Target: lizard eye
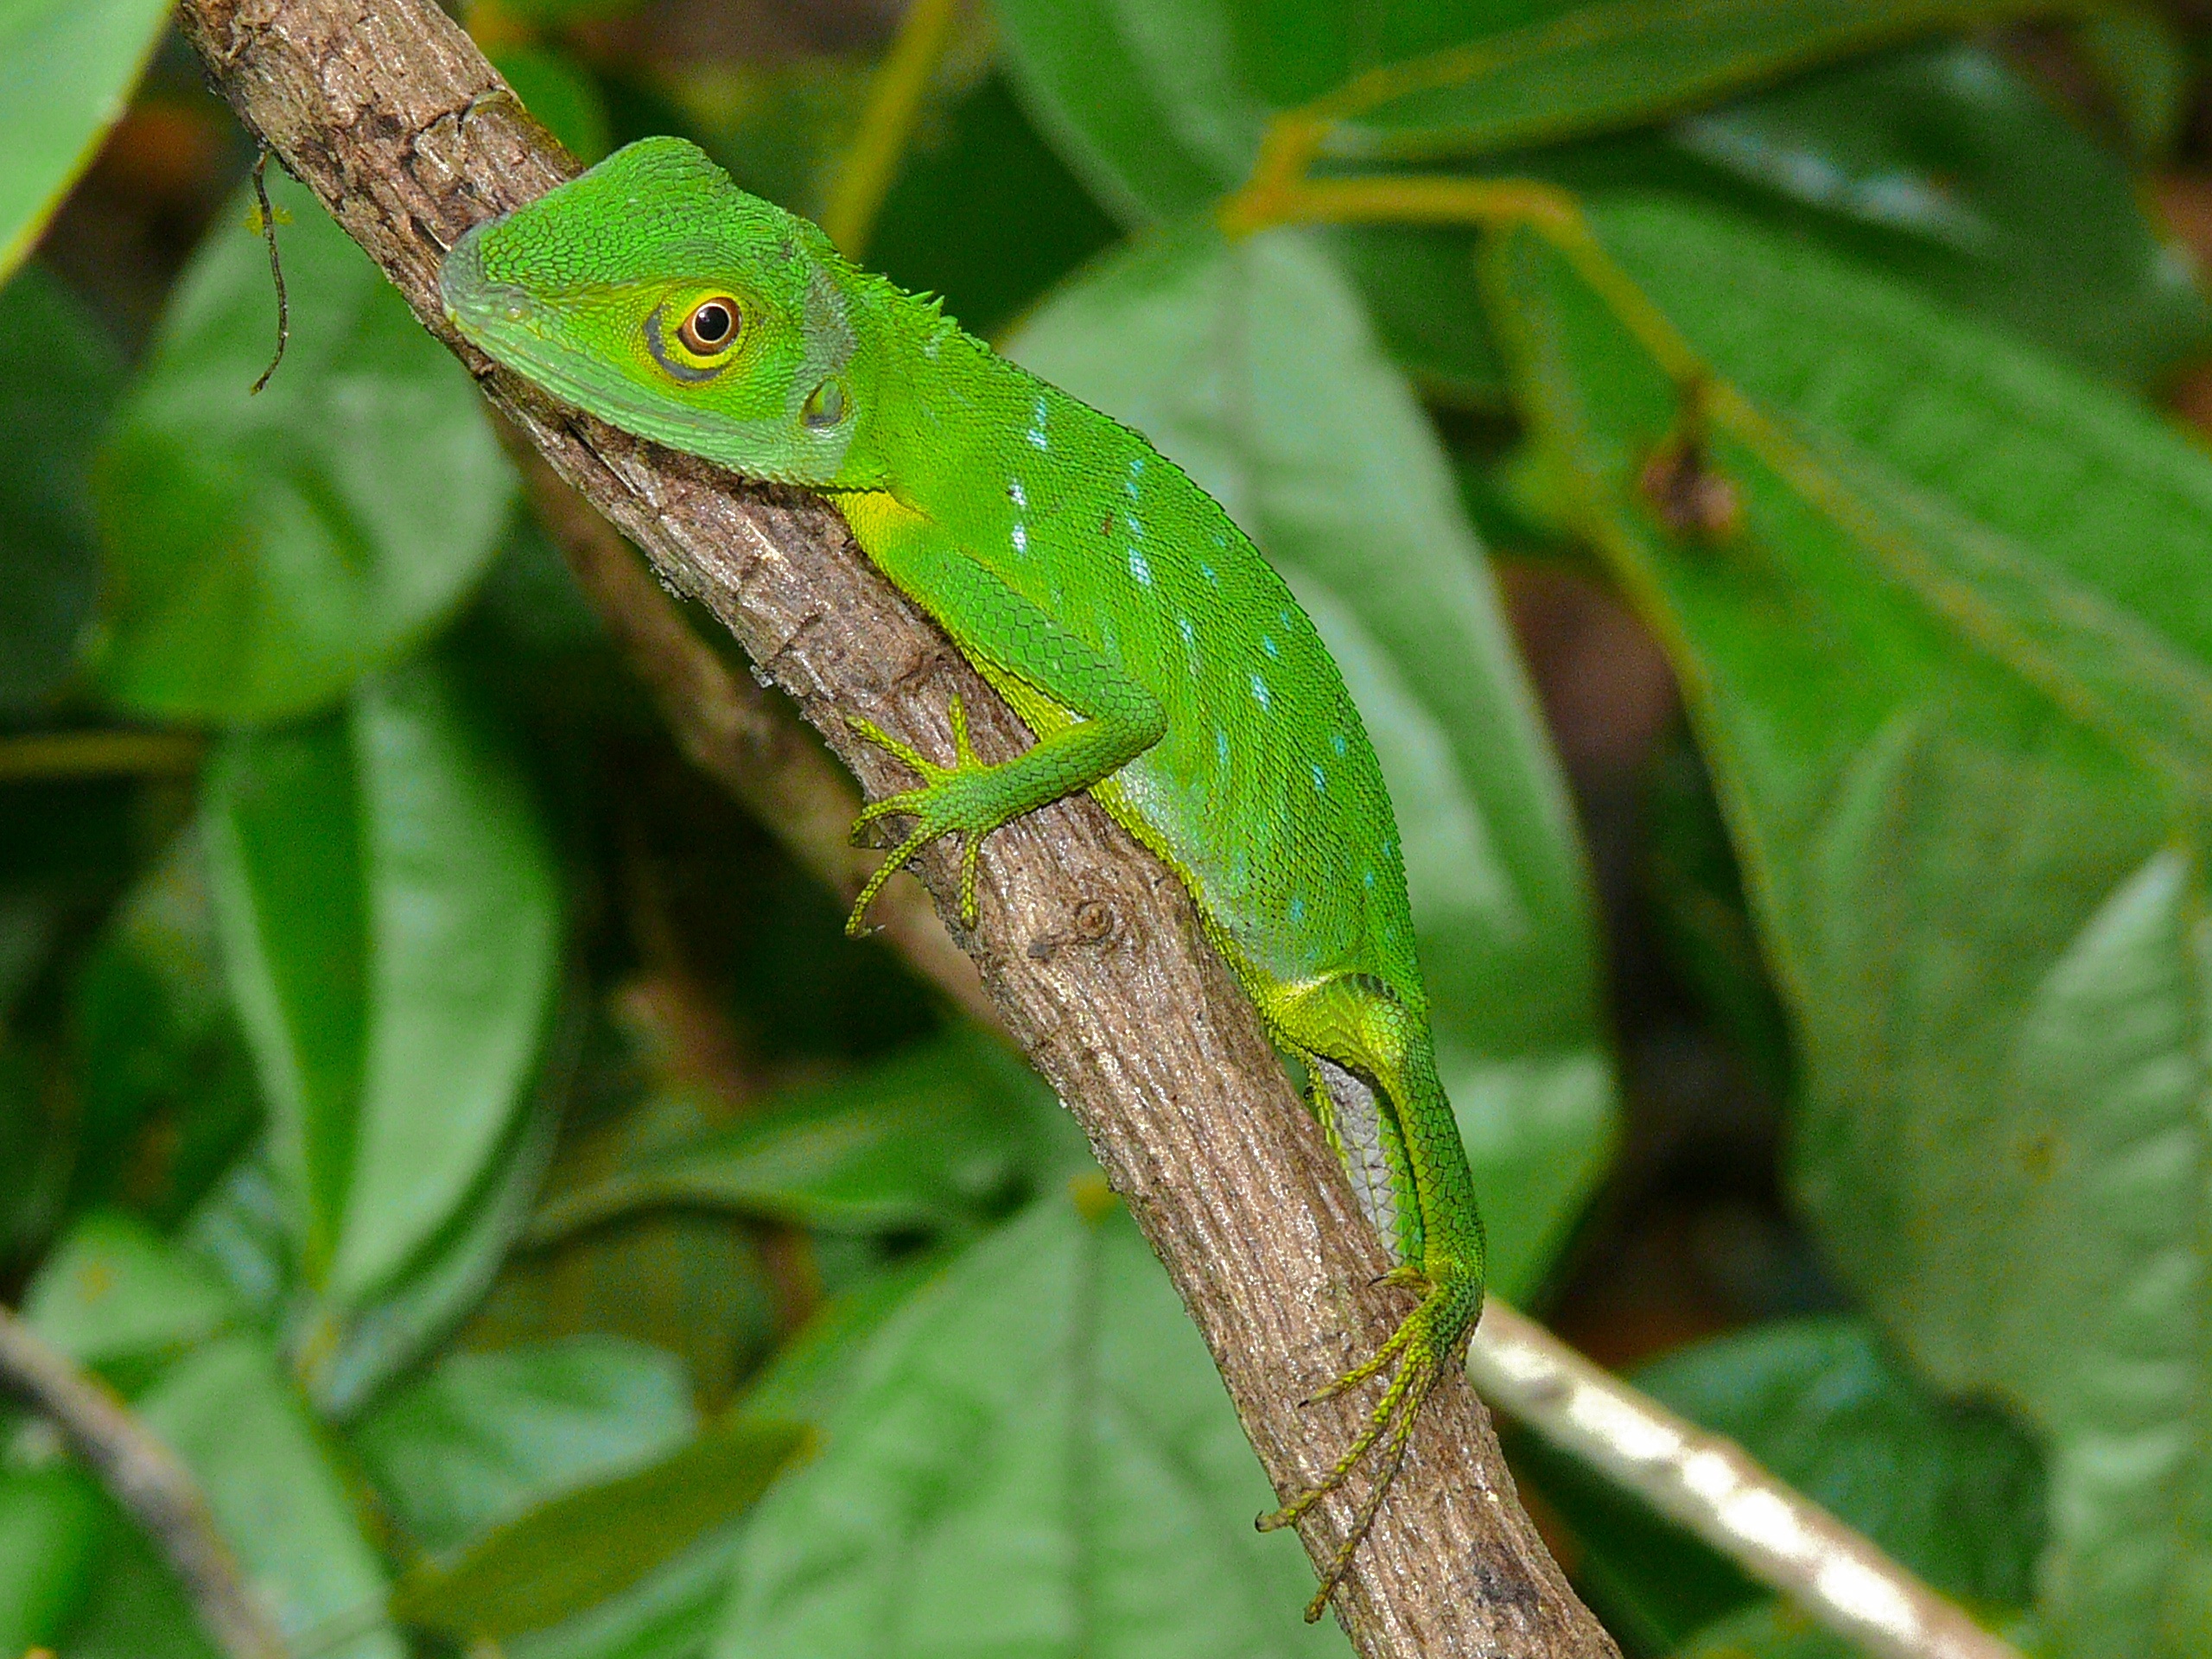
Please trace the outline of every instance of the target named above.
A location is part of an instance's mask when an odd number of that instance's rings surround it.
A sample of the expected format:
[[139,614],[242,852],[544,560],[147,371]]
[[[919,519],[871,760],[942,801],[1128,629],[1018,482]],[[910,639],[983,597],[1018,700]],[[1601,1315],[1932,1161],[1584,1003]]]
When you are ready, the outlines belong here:
[[715,296],[700,302],[686,316],[677,328],[679,340],[688,350],[702,358],[721,355],[733,346],[741,330],[741,313],[735,300],[724,296]]

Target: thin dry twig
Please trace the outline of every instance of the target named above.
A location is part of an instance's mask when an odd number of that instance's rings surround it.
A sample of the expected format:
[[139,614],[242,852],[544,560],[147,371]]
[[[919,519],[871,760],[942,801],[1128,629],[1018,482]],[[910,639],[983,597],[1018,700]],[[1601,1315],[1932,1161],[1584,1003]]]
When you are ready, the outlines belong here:
[[1538,1324],[1493,1299],[1486,1308],[1469,1357],[1469,1374],[1485,1398],[1572,1455],[1638,1495],[1805,1610],[1821,1624],[1882,1659],[2022,1659],[2016,1649],[1986,1630],[1862,1536],[1767,1472],[1734,1442],[1698,1428],[1587,1360]]
[[270,1616],[252,1596],[216,1525],[198,1483],[175,1454],[98,1380],[80,1370],[5,1308],[0,1308],[0,1387],[20,1396],[51,1421],[114,1497],[147,1530],[181,1582],[207,1632],[232,1659],[287,1659],[288,1646]]

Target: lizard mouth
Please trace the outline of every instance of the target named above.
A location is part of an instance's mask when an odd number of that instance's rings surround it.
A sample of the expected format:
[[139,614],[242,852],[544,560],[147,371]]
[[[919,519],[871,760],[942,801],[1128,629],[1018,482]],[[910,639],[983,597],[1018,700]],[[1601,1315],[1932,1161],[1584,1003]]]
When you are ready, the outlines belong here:
[[549,312],[526,288],[487,278],[483,270],[480,241],[483,234],[504,221],[495,218],[472,227],[448,251],[439,272],[440,297],[447,317],[461,335],[502,365],[520,373],[559,397],[628,432],[650,436],[657,409],[652,401],[609,382],[588,356],[545,327]]
[[448,252],[438,273],[440,297],[448,319],[470,340],[490,350],[498,336],[526,321],[535,308],[531,295],[520,288],[488,280],[483,272],[481,245],[484,233],[502,220],[497,218],[481,222],[467,232]]

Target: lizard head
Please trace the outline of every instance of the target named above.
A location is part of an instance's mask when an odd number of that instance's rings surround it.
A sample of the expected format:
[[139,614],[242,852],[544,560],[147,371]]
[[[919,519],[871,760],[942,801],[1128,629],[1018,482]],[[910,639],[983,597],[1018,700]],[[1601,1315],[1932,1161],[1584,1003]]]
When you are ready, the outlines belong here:
[[874,485],[854,446],[871,387],[859,384],[871,355],[859,352],[855,275],[817,227],[741,189],[694,144],[670,137],[637,141],[530,205],[474,226],[449,251],[439,274],[442,304],[455,328],[496,360],[614,426],[760,478],[821,487]]

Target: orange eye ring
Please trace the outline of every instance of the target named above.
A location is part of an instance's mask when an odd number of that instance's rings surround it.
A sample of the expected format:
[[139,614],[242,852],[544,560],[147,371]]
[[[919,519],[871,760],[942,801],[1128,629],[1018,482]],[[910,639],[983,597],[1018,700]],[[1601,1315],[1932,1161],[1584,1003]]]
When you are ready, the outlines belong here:
[[727,296],[714,296],[699,302],[684,318],[677,330],[677,337],[684,347],[697,357],[714,358],[732,349],[741,334],[742,315],[736,300]]

